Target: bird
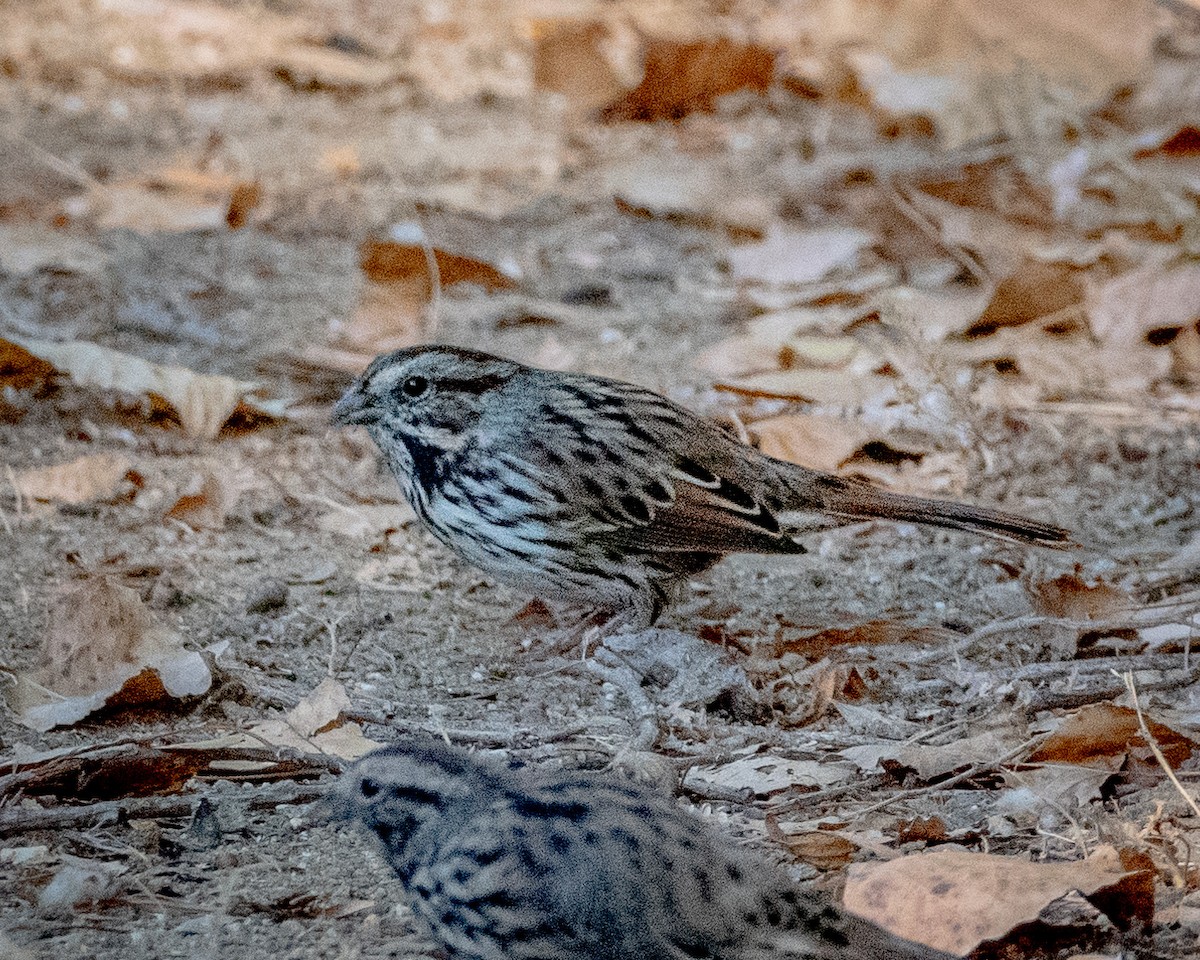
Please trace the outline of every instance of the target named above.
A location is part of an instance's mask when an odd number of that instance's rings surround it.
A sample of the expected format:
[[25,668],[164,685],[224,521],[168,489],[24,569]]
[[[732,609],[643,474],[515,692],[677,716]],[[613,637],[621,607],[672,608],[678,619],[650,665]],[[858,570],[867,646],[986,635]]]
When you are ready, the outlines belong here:
[[470,564],[529,593],[593,608],[614,632],[636,632],[653,625],[687,581],[732,553],[793,554],[806,552],[798,537],[833,525],[878,518],[969,531],[1019,543],[1062,548],[1073,545],[1070,532],[1053,524],[963,503],[904,495],[764,455],[711,421],[646,388],[615,379],[536,368],[476,350],[433,344],[400,349],[376,357],[333,407],[334,425],[364,425],[424,527]]
[[356,822],[375,835],[413,910],[450,957],[477,960],[919,960],[949,960],[949,954],[899,938],[793,882],[781,868],[730,839],[656,789],[600,772],[514,768],[435,740],[417,740],[376,749],[345,770],[324,802],[331,819]]

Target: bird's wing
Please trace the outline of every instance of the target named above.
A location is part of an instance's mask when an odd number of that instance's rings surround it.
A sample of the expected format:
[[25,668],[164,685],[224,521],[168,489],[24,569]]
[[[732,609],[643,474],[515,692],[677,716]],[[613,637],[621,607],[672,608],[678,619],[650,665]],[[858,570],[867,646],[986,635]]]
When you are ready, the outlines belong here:
[[626,383],[589,381],[573,389],[569,380],[556,396],[556,403],[541,407],[536,435],[531,436],[523,460],[540,474],[544,506],[564,522],[574,524],[578,535],[593,537],[624,551],[719,555],[741,551],[790,553],[804,551],[782,528],[773,511],[751,492],[753,486],[744,462],[726,453],[732,442],[718,427],[656,395]]

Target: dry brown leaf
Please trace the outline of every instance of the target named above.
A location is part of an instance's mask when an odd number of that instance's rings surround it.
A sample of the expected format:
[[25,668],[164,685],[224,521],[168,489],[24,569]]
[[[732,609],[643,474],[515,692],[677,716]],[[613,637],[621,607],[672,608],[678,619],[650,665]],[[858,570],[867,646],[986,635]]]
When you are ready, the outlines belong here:
[[740,44],[723,37],[718,39],[683,42],[667,39],[653,39],[647,44],[643,77],[636,88],[605,107],[600,116],[605,122],[678,120],[692,112],[713,112],[717,97],[740,90],[765,93],[773,80],[775,60],[774,52],[751,44]]
[[1085,293],[1082,271],[1067,264],[1028,259],[997,285],[987,306],[982,313],[966,331],[968,335],[976,336],[990,334],[1002,327],[1017,326],[1042,319],[1083,303]]
[[1043,615],[1078,620],[1105,620],[1134,607],[1133,600],[1128,592],[1100,581],[1090,585],[1073,573],[1065,573],[1051,580],[1033,582],[1027,585],[1027,591],[1037,612]]
[[[423,278],[428,287],[429,267],[424,248],[418,243],[410,243],[387,240],[367,240],[360,249],[360,267],[367,280],[376,283],[403,281],[416,277]],[[513,279],[487,263],[465,256],[434,249],[433,254],[436,261],[441,286],[445,287],[460,283],[475,283],[489,290],[516,288],[517,284]],[[401,225],[404,230],[414,225]]]
[[789,834],[782,834],[775,839],[784,845],[791,856],[820,870],[837,870],[849,865],[858,849],[858,845],[843,835],[828,831],[806,831],[801,833]]
[[764,797],[796,787],[821,787],[843,782],[854,775],[854,767],[848,763],[823,763],[812,760],[798,760],[781,757],[768,753],[757,753],[720,765],[695,766],[690,769],[686,780],[698,785],[730,792],[744,792],[754,796]]
[[263,194],[261,185],[258,181],[237,183],[231,191],[225,215],[225,222],[228,227],[235,230],[244,227],[249,221],[251,212],[262,204]]
[[[422,244],[368,239],[360,248],[360,266],[366,281],[353,314],[348,320],[335,323],[331,331],[341,343],[352,351],[372,355],[415,344],[420,341],[425,311],[432,292],[432,281],[429,262]],[[440,284],[444,287],[459,283],[476,283],[490,290],[516,287],[515,282],[495,268],[480,261],[433,249]],[[423,235],[418,225],[402,225],[418,236]]]
[[190,485],[189,491],[180,496],[165,514],[165,518],[178,520],[195,529],[220,530],[224,528],[226,515],[234,507],[239,491],[237,486],[228,476],[222,477],[212,472],[206,472]]
[[813,659],[827,655],[832,648],[851,645],[860,646],[873,646],[883,644],[916,644],[932,647],[944,642],[953,635],[952,631],[939,627],[913,625],[895,621],[879,619],[864,622],[841,628],[824,628],[805,635],[781,637],[773,646],[774,656],[792,653]]
[[802,230],[775,225],[762,242],[741,245],[731,248],[727,254],[733,279],[743,282],[750,281],[780,286],[805,284],[819,280],[838,268],[852,269],[856,265],[863,250],[871,244],[873,236],[865,231],[846,226],[816,227]]
[[132,394],[142,394],[176,414],[185,431],[196,437],[211,439],[236,414],[280,416],[281,408],[257,401],[249,395],[256,385],[223,376],[200,374],[183,367],[155,364],[135,356],[83,341],[52,342],[10,336],[7,343],[0,338],[0,378],[31,385],[39,375],[44,378],[47,364],[55,371],[65,374],[81,387]]
[[847,372],[815,369],[792,369],[751,375],[717,383],[716,389],[755,399],[780,399],[842,409],[856,409],[872,404],[881,404],[895,395],[896,387],[893,378],[870,374],[851,376]]
[[10,387],[16,390],[25,390],[39,388],[50,382],[57,374],[54,365],[41,358],[22,346],[8,339],[0,338],[0,387]]
[[875,435],[858,421],[835,417],[786,414],[755,422],[752,429],[758,448],[767,455],[827,472],[835,472]]
[[[1145,749],[1147,745],[1141,733],[1136,711],[1107,703],[1087,705],[1065,718],[1055,731],[1027,760],[1031,763],[1060,763],[1099,767],[1111,770],[1114,758],[1122,757],[1134,747]],[[1150,718],[1146,718],[1147,725],[1169,764],[1175,769],[1192,755],[1197,745],[1189,738]]]
[[365,737],[358,723],[345,722],[342,715],[352,704],[343,685],[331,677],[327,677],[283,717],[269,719],[253,726],[250,735],[278,746],[291,747],[302,752],[327,754],[352,761],[383,744]]
[[897,843],[904,844],[916,842],[928,843],[944,843],[950,838],[945,821],[941,817],[933,816],[926,818],[917,818],[913,820],[899,822],[896,827]]
[[81,504],[97,500],[111,500],[127,494],[140,481],[127,457],[114,454],[103,453],[81,457],[73,461],[52,466],[22,471],[15,474],[14,483],[21,496],[32,500],[73,504]]
[[[591,20],[534,20],[528,24],[528,32],[533,36],[533,82],[537,89],[561,94],[574,107],[581,110],[592,110],[614,101],[629,87],[637,82],[637,77],[630,78],[620,62],[622,50],[613,48],[641,43],[631,31],[620,31],[611,26]],[[640,50],[627,52],[640,54]]]
[[210,688],[212,676],[201,655],[183,648],[181,638],[146,609],[134,591],[97,577],[65,593],[53,610],[44,641],[40,666],[32,672],[19,674],[9,702],[21,723],[39,731],[74,723],[107,704],[131,705],[202,694]]
[[[843,904],[851,912],[872,921],[896,935],[963,957],[985,941],[1001,941],[1018,927],[1037,920],[1040,913],[1053,902],[1077,890],[1116,920],[1132,904],[1138,915],[1145,916],[1147,891],[1140,867],[1135,877],[1122,863],[1122,856],[1112,847],[1100,847],[1085,861],[1066,863],[1031,863],[1024,859],[940,848],[930,853],[913,855],[881,863],[850,864]],[[1123,893],[1123,903],[1102,900],[1103,893]],[[1149,873],[1149,913],[1153,917],[1153,872]]]
[[317,521],[319,529],[356,539],[377,538],[392,531],[401,529],[415,520],[415,513],[408,504],[390,504],[339,506],[321,515]]
[[823,19],[816,32],[829,47],[861,42],[849,55],[861,82],[877,105],[892,114],[929,117],[948,146],[956,146],[1006,130],[1024,131],[1052,96],[1057,105],[1072,104],[1081,111],[1103,101],[1118,88],[1135,81],[1149,60],[1155,35],[1155,15],[1152,3],[1117,0],[1085,0],[1068,8],[1025,0],[1014,0],[999,7],[982,0],[961,0],[950,4],[937,0],[851,0],[822,7]]
[[1138,150],[1134,156],[1138,159],[1145,159],[1158,155],[1176,158],[1183,158],[1200,156],[1200,127],[1188,124],[1180,127],[1155,146]]
[[1164,264],[1161,257],[1152,257],[1142,265],[1109,281],[1092,285],[1087,296],[1087,318],[1092,331],[1105,345],[1122,348],[1146,347],[1147,343],[1165,342],[1165,335],[1196,324],[1200,319],[1200,263],[1187,262],[1172,266]]

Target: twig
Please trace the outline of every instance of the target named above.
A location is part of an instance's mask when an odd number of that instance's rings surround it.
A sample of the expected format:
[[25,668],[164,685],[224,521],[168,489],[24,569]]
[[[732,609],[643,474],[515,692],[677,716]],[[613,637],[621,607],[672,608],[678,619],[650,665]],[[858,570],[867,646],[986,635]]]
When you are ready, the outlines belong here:
[[1136,686],[1131,670],[1123,674],[1126,687],[1130,694],[1142,734],[1158,762],[1176,789],[1197,817],[1200,817],[1200,808],[1193,797],[1188,793],[1179,780],[1163,754],[1156,740],[1147,725],[1141,709]]
[[1194,614],[1197,600],[1195,596],[1187,595],[1180,598],[1127,611],[1124,616],[1093,620],[1055,617],[1038,614],[1025,615],[986,624],[954,643],[952,653],[961,653],[983,640],[1036,628],[1053,627],[1092,631],[1116,630],[1163,625],[1176,622],[1184,617],[1189,618]]
[[794,813],[813,806],[818,806],[827,801],[839,798],[863,789],[873,789],[883,786],[884,776],[878,775],[857,782],[823,789],[807,793],[793,799],[776,804],[768,809],[768,815],[777,816]]
[[[1038,711],[1052,709],[1074,708],[1112,698],[1117,696],[1127,687],[1122,683],[1115,685],[1108,685],[1087,689],[1068,691],[1038,691],[1024,706],[1027,711]],[[1187,667],[1160,680],[1142,684],[1142,691],[1154,691],[1172,689],[1191,684],[1200,678],[1200,666]]]
[[881,810],[897,802],[924,796],[934,792],[949,789],[982,773],[990,771],[1003,764],[1008,763],[1039,745],[1048,738],[1049,734],[1043,734],[1026,741],[1003,756],[997,759],[976,764],[959,774],[938,783],[901,792],[856,812],[855,816],[860,817]]
[[985,284],[992,282],[984,267],[962,247],[950,243],[941,235],[941,231],[904,195],[894,182],[888,181],[886,185],[888,198],[904,216],[908,219],[935,244],[945,251],[980,283]]
[[1034,663],[1004,670],[1005,676],[1015,680],[1028,680],[1045,679],[1068,674],[1090,674],[1123,670],[1139,671],[1144,670],[1181,670],[1182,653],[1172,654],[1149,654],[1134,656],[1115,656],[1091,658],[1079,660]]
[[442,291],[440,273],[436,258],[436,252],[430,242],[425,227],[421,210],[419,206],[416,212],[421,246],[425,259],[431,288],[427,322],[425,333],[428,338],[432,339],[436,333],[439,324],[440,314],[440,304]]
[[[0,809],[0,836],[39,831],[56,831],[66,829],[87,829],[108,823],[136,820],[190,817],[202,797],[196,796],[189,797],[169,796],[155,796],[104,801],[81,806],[68,806],[44,808],[19,807]],[[264,798],[262,802],[269,810],[280,804],[298,804],[312,802],[325,794],[325,790],[305,784],[294,784],[285,789],[273,789],[269,801]]]
[[83,168],[67,161],[45,149],[24,135],[8,130],[0,130],[0,134],[15,145],[21,147],[48,167],[73,182],[78,186],[94,189],[102,189],[102,185]]

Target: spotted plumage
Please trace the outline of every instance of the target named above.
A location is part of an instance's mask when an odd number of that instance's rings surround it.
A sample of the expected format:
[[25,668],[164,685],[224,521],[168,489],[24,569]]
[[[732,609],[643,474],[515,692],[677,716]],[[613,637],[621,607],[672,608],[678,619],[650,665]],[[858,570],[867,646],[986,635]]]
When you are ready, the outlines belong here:
[[417,915],[451,957],[477,960],[835,960],[949,960],[943,953],[896,938],[792,883],[777,866],[726,839],[664,795],[640,785],[596,773],[514,769],[435,742],[385,748],[362,759],[344,775],[331,798],[338,816],[360,822],[377,836]]

